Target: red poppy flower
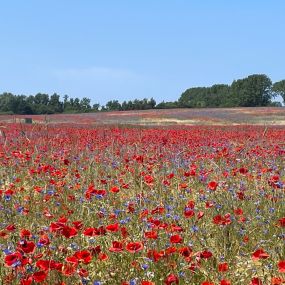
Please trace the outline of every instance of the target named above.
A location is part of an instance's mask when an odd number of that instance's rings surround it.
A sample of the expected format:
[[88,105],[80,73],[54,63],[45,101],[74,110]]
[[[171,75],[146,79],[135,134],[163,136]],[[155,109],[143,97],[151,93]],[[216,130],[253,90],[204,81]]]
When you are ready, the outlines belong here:
[[120,231],[121,229],[121,234],[123,238],[129,237],[128,236],[129,234],[126,227],[121,227]]
[[21,261],[22,257],[22,254],[20,252],[16,252],[5,256],[5,259],[4,259],[6,266],[11,266],[15,264],[20,261]]
[[242,166],[239,170],[240,173],[244,175],[248,173],[248,169],[247,169],[243,167]]
[[214,181],[212,181],[208,183],[208,188],[213,191],[215,191],[217,189],[218,183]]
[[183,256],[187,258],[191,256],[192,254],[192,249],[189,247],[183,247],[179,249],[179,253]]
[[174,177],[174,173],[169,173],[171,174],[166,175],[167,180],[168,179],[172,179]]
[[216,285],[212,282],[208,281],[205,281],[200,284],[202,285]]
[[31,238],[32,236],[31,232],[30,231],[26,229],[22,229],[20,232],[20,237],[23,238]]
[[192,209],[194,209],[195,205],[195,201],[191,200],[190,199],[187,203],[186,207]]
[[98,255],[98,259],[102,261],[108,260],[109,258],[107,254],[102,252],[101,251]]
[[113,187],[109,190],[113,193],[118,193],[120,191],[119,188],[120,187],[115,186]]
[[62,230],[61,229],[61,234],[65,237],[67,238],[71,238],[77,235],[78,232],[76,228],[72,227],[64,226]]
[[261,259],[265,259],[269,257],[269,254],[267,253],[261,248],[262,249],[258,249],[252,254],[252,258],[255,260]]
[[159,206],[157,207],[151,211],[152,216],[153,215],[159,213],[160,214],[164,213],[165,209],[164,207]]
[[72,223],[77,230],[80,230],[83,226],[83,222],[81,221],[76,221],[72,222]]
[[65,258],[65,261],[72,264],[77,265],[78,263],[78,258],[77,257],[73,255],[74,256],[69,256]]
[[32,276],[33,280],[38,283],[43,282],[46,278],[47,277],[47,273],[44,271],[39,271],[32,274]]
[[7,226],[6,229],[8,231],[14,231],[16,228],[17,227],[13,224],[11,224]]
[[49,270],[54,270],[61,271],[63,265],[61,264],[63,263],[56,262],[52,260],[39,260],[36,262],[36,266],[42,270],[46,271]]
[[279,226],[284,227],[285,227],[285,217],[278,220],[278,222]]
[[93,236],[95,231],[94,228],[86,228],[83,232],[84,235],[87,236]]
[[272,277],[271,281],[271,285],[281,285],[285,283],[285,279],[283,279],[280,277]]
[[278,265],[278,269],[280,273],[285,273],[285,260],[280,260],[282,261],[279,261]]
[[126,245],[126,249],[128,252],[135,253],[142,250],[143,248],[143,244],[140,242],[131,242]]
[[101,251],[101,247],[102,246],[98,245],[94,247],[88,247],[88,249],[91,253],[93,257],[98,255]]
[[153,239],[157,239],[158,238],[158,234],[157,231],[148,231],[150,232],[145,232],[144,235],[146,238]]
[[84,251],[79,251],[74,254],[75,257],[80,261],[81,261],[86,264],[90,262],[92,258],[92,257],[91,253],[87,250],[82,250]]
[[111,224],[106,226],[106,230],[111,232],[115,232],[119,231],[119,224],[117,223],[113,224]]
[[218,266],[218,271],[221,272],[226,272],[228,269],[228,265],[225,261],[225,263],[220,263]]
[[155,283],[150,281],[143,281],[142,280],[141,285],[155,285]]
[[200,211],[199,211],[197,215],[197,219],[201,219],[204,215],[204,212]]
[[200,257],[206,259],[211,258],[213,254],[211,254],[213,253],[207,250],[206,250],[200,253]]
[[180,243],[184,240],[183,239],[180,235],[176,234],[178,235],[172,235],[170,238],[170,242],[173,243]]
[[173,274],[169,274],[171,275],[168,275],[164,282],[165,285],[178,284],[179,284],[179,280],[177,276]]
[[214,203],[210,201],[206,201],[205,208],[208,208],[206,209],[214,207]]
[[237,216],[243,215],[243,210],[240,208],[238,208],[234,210],[235,215],[239,215]]
[[25,241],[22,241],[19,243],[18,250],[20,250],[24,252],[25,253],[29,254],[34,252],[36,246],[35,246],[34,242],[30,241],[32,242],[27,241],[23,240]]
[[46,235],[42,235],[40,239],[39,238],[39,243],[44,246],[46,246],[50,244],[50,241],[48,236]]
[[21,285],[31,285],[33,281],[32,276],[30,276],[24,279],[21,279],[20,284]]
[[177,248],[175,247],[168,247],[167,249],[166,247],[165,254],[168,255],[172,254],[176,252],[177,252]]
[[78,273],[79,275],[79,276],[83,277],[87,277],[89,274],[89,273],[86,269],[82,268],[81,268]]
[[7,233],[4,229],[3,231],[0,231],[0,237],[5,239],[8,238],[8,231]]
[[186,218],[190,218],[194,216],[195,214],[195,212],[191,209],[186,208],[184,211],[184,215]]
[[251,281],[251,285],[262,285],[262,282],[260,278],[256,277],[254,277]]
[[154,182],[154,178],[150,175],[145,175],[144,178],[145,183],[148,184],[152,184]]
[[112,243],[112,247],[109,248],[109,251],[114,252],[119,252],[123,251],[123,243],[118,241],[113,241]]

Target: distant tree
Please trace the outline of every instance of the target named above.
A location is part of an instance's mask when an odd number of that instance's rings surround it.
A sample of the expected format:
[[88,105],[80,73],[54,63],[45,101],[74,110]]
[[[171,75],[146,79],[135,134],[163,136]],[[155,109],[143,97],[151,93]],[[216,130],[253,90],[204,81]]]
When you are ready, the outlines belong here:
[[[156,109],[177,108],[181,107],[188,108],[223,107],[281,106],[279,102],[272,102],[272,98],[280,94],[285,104],[285,80],[277,82],[273,85],[269,77],[263,74],[254,74],[245,78],[236,80],[231,85],[221,84],[216,84],[210,87],[198,87],[190,88],[183,92],[177,101],[171,102],[162,101],[158,105],[153,98],[149,99],[146,98],[123,101],[122,104],[117,100],[112,100],[106,103],[106,105],[101,107],[100,111],[144,110],[158,108]],[[23,95],[16,95],[6,92],[0,95],[0,113],[33,114],[73,113],[99,111],[100,105],[95,103],[91,108],[91,101],[88,97],[78,98],[69,98],[67,94],[63,96],[63,101],[60,100],[60,96],[56,93],[50,96],[44,93],[38,93],[34,95],[27,96]]]
[[134,110],[135,107],[133,101],[129,100],[127,103],[127,109],[125,110]]
[[128,110],[128,105],[126,101],[123,101],[121,105],[122,111],[124,111]]
[[207,97],[209,92],[208,88],[204,87],[195,87],[193,88],[188,89],[184,92],[183,92],[178,101],[181,107],[192,108],[198,107],[199,108],[203,107],[207,107]]
[[151,98],[148,102],[148,107],[149,105],[150,109],[154,109],[156,105],[156,102],[154,98]]
[[63,102],[63,110],[65,111],[70,107],[69,96],[65,94],[63,97],[64,101]]
[[94,105],[93,103],[92,110],[95,111],[99,111],[100,105],[101,104],[96,103]]
[[48,105],[49,103],[49,96],[48,94],[38,93],[34,96],[34,102],[35,104]]
[[79,98],[75,98],[73,102],[72,110],[73,108],[73,110],[78,112],[79,110],[80,112],[80,99]]
[[106,104],[106,106],[105,106],[108,111],[112,111],[119,110],[117,111],[121,110],[121,105],[118,100],[110,100],[112,101],[108,101]]
[[35,96],[31,95],[27,97],[26,100],[27,104],[29,104],[31,106],[35,104]]
[[62,113],[63,111],[63,104],[60,100],[60,95],[59,95],[56,93],[54,93],[54,94],[50,96],[49,104],[47,105],[54,111],[52,112],[58,113]]
[[285,80],[280,80],[282,81],[276,82],[274,83],[273,86],[272,90],[278,95],[280,95],[282,98],[285,105]]
[[16,103],[14,97],[15,97],[12,93],[8,93],[6,92],[2,94],[1,93],[0,102],[0,108],[1,112],[13,112],[14,107],[15,103]]
[[234,100],[235,105],[243,107],[264,106],[268,105],[271,101],[272,95],[273,97],[272,90],[272,82],[268,76],[261,74],[262,75],[257,74],[251,75],[246,78],[235,81],[232,83],[231,88],[232,97]]
[[162,101],[161,103],[157,104],[155,108],[158,109],[167,109],[178,108],[179,106],[177,101],[173,102],[168,102]]
[[81,99],[80,104],[80,111],[85,112],[87,112],[91,110],[91,106],[90,104],[91,100],[88,98],[85,97]]

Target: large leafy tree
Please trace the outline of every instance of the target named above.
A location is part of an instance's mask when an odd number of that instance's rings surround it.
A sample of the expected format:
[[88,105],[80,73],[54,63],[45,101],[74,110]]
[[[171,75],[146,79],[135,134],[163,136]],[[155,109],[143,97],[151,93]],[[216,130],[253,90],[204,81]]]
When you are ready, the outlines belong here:
[[280,80],[282,81],[275,82],[273,85],[273,89],[272,87],[273,92],[277,93],[276,94],[281,96],[283,100],[283,101],[285,105],[285,80]]
[[60,95],[59,95],[56,93],[54,93],[54,94],[50,96],[49,105],[54,112],[57,113],[61,113],[63,110],[63,104],[60,100]]
[[112,101],[108,101],[106,104],[106,109],[109,111],[121,110],[121,105],[118,100],[110,100]]
[[85,97],[81,99],[80,104],[80,110],[83,112],[87,112],[91,110],[91,104],[90,106],[91,100],[89,98]]
[[235,81],[232,83],[231,88],[232,97],[235,105],[240,106],[246,107],[261,106],[265,106],[269,104],[273,95],[272,92],[272,83],[271,79],[267,76],[262,74],[254,74],[256,75],[251,75],[246,78]]

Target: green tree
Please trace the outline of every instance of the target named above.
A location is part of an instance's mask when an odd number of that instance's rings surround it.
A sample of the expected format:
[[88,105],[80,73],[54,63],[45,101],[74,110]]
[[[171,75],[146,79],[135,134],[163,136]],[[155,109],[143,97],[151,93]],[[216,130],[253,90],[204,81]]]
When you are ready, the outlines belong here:
[[80,111],[85,112],[87,112],[91,110],[91,106],[90,104],[91,100],[88,98],[85,97],[81,99],[80,104]]
[[16,97],[11,93],[6,92],[2,94],[1,93],[0,100],[0,111],[3,112],[13,112],[13,110],[15,107],[16,102],[14,97]]
[[262,75],[257,74],[251,75],[246,78],[238,80],[233,82],[231,86],[231,90],[233,101],[237,106],[246,107],[263,106],[267,106],[271,101],[272,95],[273,97],[272,90],[272,82],[268,76],[261,74]]
[[121,110],[121,108],[122,110],[121,105],[118,100],[110,100],[112,101],[108,101],[106,104],[106,109],[109,111]]
[[49,95],[47,94],[41,93],[37,93],[34,97],[34,103],[37,104],[48,105],[49,103]]
[[80,99],[79,98],[75,98],[73,102],[73,104],[72,109],[76,111],[80,111]]
[[56,94],[58,93],[53,93],[55,94],[51,95],[49,102],[49,104],[48,104],[55,113],[62,113],[63,111],[63,104],[60,100],[60,95]]
[[285,105],[285,80],[280,80],[282,81],[276,82],[273,84],[273,89],[272,87],[273,92],[277,95],[280,95],[282,98]]
[[155,108],[158,109],[167,109],[178,108],[178,103],[177,101],[173,102],[168,102],[162,101],[161,103],[157,104]]
[[101,104],[96,103],[94,105],[93,103],[92,110],[95,111],[99,111],[100,105]]

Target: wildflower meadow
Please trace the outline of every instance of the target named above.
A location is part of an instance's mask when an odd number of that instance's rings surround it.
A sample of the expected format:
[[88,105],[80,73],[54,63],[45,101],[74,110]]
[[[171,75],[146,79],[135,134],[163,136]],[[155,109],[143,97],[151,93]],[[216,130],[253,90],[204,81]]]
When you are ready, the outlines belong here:
[[11,284],[28,285],[32,284],[149,285],[193,284],[202,285],[272,285],[285,284],[285,128],[281,126],[217,126],[111,127],[69,124],[27,124],[2,122],[0,128],[0,284]]

